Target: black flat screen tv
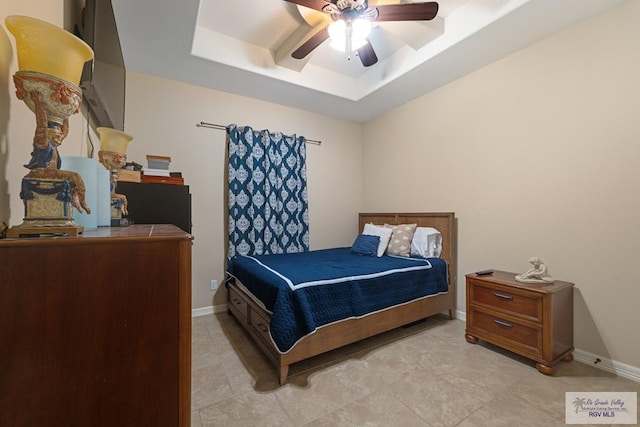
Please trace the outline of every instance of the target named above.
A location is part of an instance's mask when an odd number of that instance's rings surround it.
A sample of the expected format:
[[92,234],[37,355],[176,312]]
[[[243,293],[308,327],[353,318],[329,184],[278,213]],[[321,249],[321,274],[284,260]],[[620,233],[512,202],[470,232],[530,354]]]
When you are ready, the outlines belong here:
[[82,21],[76,29],[79,37],[92,47],[94,54],[94,60],[86,63],[84,67],[80,85],[91,117],[90,122],[95,127],[108,127],[124,131],[126,80],[126,70],[114,13],[111,0],[86,0],[82,13]]

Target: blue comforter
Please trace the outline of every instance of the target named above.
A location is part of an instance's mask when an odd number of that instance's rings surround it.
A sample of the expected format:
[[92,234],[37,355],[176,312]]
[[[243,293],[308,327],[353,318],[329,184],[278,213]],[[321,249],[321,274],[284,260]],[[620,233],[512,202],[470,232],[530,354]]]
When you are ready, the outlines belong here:
[[302,338],[324,325],[350,318],[359,317],[420,298],[448,291],[446,262],[436,258],[425,259],[388,256],[378,257],[369,257],[352,254],[349,248],[338,248],[299,253],[255,256],[237,256],[229,262],[228,275],[237,278],[271,313],[270,334],[279,352],[286,353]]

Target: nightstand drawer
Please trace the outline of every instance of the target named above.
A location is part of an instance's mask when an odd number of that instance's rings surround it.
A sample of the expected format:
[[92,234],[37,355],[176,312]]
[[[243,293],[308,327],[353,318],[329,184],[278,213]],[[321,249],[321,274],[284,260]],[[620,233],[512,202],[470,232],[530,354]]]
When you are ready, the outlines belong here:
[[507,318],[478,310],[472,309],[470,313],[468,330],[476,332],[482,337],[497,344],[495,341],[509,341],[509,345],[519,347],[533,353],[540,354],[542,351],[542,327],[532,326],[517,322]]
[[493,284],[488,285],[482,282],[474,280],[470,280],[470,299],[469,303],[480,305],[506,312],[518,316],[525,316],[537,321],[541,321],[543,301],[541,295],[512,288],[497,286]]

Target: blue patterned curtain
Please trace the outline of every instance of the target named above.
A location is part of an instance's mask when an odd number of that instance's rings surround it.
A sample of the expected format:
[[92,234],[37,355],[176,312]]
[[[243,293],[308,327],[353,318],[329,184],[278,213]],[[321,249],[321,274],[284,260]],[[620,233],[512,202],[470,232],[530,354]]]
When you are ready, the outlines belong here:
[[240,127],[233,124],[228,126],[229,151],[228,168],[229,226],[229,242],[228,255],[229,259],[236,255],[254,255],[301,252],[309,250],[309,230],[305,138],[272,133],[266,130],[256,131],[247,126]]

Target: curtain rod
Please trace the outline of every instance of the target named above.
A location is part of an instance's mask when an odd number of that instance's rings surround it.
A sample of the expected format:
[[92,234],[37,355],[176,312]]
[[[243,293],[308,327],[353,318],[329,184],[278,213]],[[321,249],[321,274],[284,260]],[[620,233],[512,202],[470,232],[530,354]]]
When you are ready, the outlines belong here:
[[[216,124],[209,123],[201,121],[201,122],[196,124],[197,127],[203,127],[213,129],[223,130],[227,131],[227,126]],[[321,145],[323,143],[322,142],[318,140],[306,139],[305,137],[305,142],[317,145]]]

